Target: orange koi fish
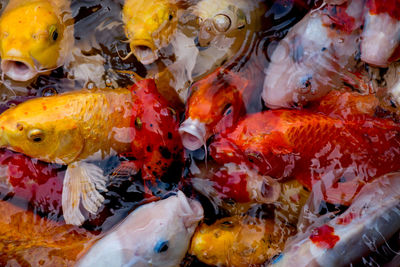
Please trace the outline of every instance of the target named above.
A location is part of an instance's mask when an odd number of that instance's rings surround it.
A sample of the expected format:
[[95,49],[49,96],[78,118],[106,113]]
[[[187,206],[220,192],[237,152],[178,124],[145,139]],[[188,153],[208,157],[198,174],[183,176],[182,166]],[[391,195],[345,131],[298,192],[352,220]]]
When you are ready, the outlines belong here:
[[0,266],[16,265],[21,266],[72,266],[75,262],[82,251],[88,248],[90,241],[96,239],[96,236],[85,229],[46,219],[35,214],[15,206],[5,201],[0,201],[0,211],[2,215],[0,219]]
[[388,172],[400,169],[400,164],[397,159],[400,153],[400,126],[389,120],[381,119],[368,116],[359,116],[352,120],[346,120],[313,113],[303,110],[271,110],[255,114],[249,115],[238,123],[237,127],[230,131],[220,133],[209,147],[210,154],[214,160],[221,164],[232,162],[238,164],[244,163],[257,170],[261,174],[280,179],[295,178],[310,190],[318,182],[321,187],[322,193],[325,199],[329,199],[326,188],[338,187],[345,182],[354,182],[351,192],[346,192],[335,198],[343,204],[348,204],[361,188],[364,182]]
[[191,89],[193,92],[187,103],[186,114],[186,119],[181,125],[179,129],[184,147],[190,150],[195,150],[205,145],[207,139],[216,132],[223,131],[233,126],[240,116],[245,115],[245,107],[243,97],[244,92],[247,88],[249,81],[235,73],[226,69],[218,68],[218,69],[193,85]]

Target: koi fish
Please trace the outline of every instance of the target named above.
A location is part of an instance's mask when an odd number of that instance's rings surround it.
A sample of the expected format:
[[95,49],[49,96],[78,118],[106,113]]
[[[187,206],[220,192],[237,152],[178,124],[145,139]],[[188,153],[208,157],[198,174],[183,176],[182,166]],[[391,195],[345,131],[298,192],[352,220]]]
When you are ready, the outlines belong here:
[[266,8],[261,1],[231,0],[223,0],[219,1],[207,0],[202,0],[190,8],[191,12],[198,18],[198,32],[196,39],[200,47],[195,66],[193,72],[193,76],[198,77],[203,76],[211,72],[216,68],[228,61],[230,62],[242,55],[248,50],[254,34],[261,29],[262,24],[261,19],[264,15]]
[[271,110],[249,115],[238,123],[235,129],[218,135],[209,147],[211,157],[220,164],[231,162],[238,164],[245,163],[249,168],[253,168],[263,175],[268,175],[274,178],[284,179],[294,177],[309,190],[314,189],[317,182],[321,187],[323,197],[329,199],[327,188],[339,188],[351,182],[352,185],[347,192],[335,197],[344,204],[348,204],[366,182],[387,172],[400,169],[397,156],[400,152],[400,145],[399,126],[392,121],[366,116],[359,116],[350,121],[313,113],[303,110]]
[[122,13],[126,36],[130,44],[131,51],[128,56],[132,54],[142,63],[147,65],[156,61],[159,57],[158,52],[159,49],[168,45],[172,36],[176,30],[178,21],[178,7],[174,1],[168,0],[149,1],[139,0],[126,0],[123,7]]
[[262,98],[267,106],[271,108],[287,107],[305,104],[306,102],[319,99],[333,89],[342,87],[343,81],[348,81],[355,66],[355,57],[357,53],[358,42],[363,22],[363,0],[351,0],[339,6],[333,5],[326,5],[319,9],[310,11],[304,18],[293,27],[279,44],[271,56],[271,62],[266,71]]
[[25,202],[29,202],[39,213],[54,214],[61,214],[61,197],[63,181],[63,170],[57,164],[48,164],[8,150],[0,150],[0,192],[3,196],[2,199],[7,199],[11,194],[13,199],[16,198],[18,203]]
[[234,216],[217,220],[214,224],[210,225],[203,223],[199,226],[194,235],[190,246],[189,253],[196,256],[199,260],[209,265],[218,266],[251,266],[263,263],[276,254],[283,250],[286,239],[290,236],[295,234],[295,229],[293,227],[279,223],[271,219],[262,220],[250,217]]
[[384,77],[387,86],[386,90],[387,96],[394,105],[395,107],[400,106],[400,64],[397,62],[393,63],[391,63],[388,68],[387,72]]
[[82,267],[87,266],[123,266],[178,266],[185,255],[190,244],[190,240],[199,222],[203,217],[203,209],[198,201],[187,198],[180,190],[178,193],[165,199],[141,206],[133,212],[120,224],[91,247],[87,254],[78,262],[78,266]]
[[16,81],[29,81],[41,74],[48,73],[52,70],[64,65],[70,53],[74,43],[73,30],[73,22],[69,5],[69,1],[65,0],[10,0],[0,18],[0,46],[1,68],[3,74]]
[[0,219],[0,245],[1,249],[0,256],[0,264],[4,266],[16,264],[18,265],[45,266],[69,266],[74,264],[77,259],[79,254],[88,247],[90,242],[97,237],[85,229],[44,218],[31,212],[13,205],[5,201],[0,201],[0,211],[2,215]]
[[62,207],[65,221],[70,224],[81,225],[85,218],[80,211],[80,202],[86,211],[95,214],[105,198],[97,190],[105,191],[108,178],[104,176],[102,169],[92,162],[123,153],[128,153],[132,160],[129,165],[130,168],[138,167],[135,171],[142,170],[144,180],[150,184],[163,175],[174,160],[175,152],[180,153],[179,145],[178,124],[177,120],[168,108],[167,103],[158,93],[153,80],[144,80],[132,86],[131,90],[123,89],[83,90],[54,96],[32,99],[6,111],[0,115],[0,147],[6,148],[46,162],[67,165],[63,186],[62,199]]
[[184,147],[190,150],[195,150],[205,145],[208,138],[216,132],[222,131],[234,126],[239,117],[245,114],[245,108],[243,100],[243,94],[249,82],[246,79],[235,73],[226,69],[220,68],[194,84],[191,88],[193,92],[187,103],[186,114],[186,120],[180,125],[179,132],[182,138],[182,142]]
[[391,173],[380,177],[363,187],[349,208],[342,214],[334,218],[327,222],[322,218],[311,225],[306,233],[298,233],[296,237],[286,246],[285,250],[281,256],[276,258],[275,262],[269,266],[275,267],[292,265],[301,266],[345,266],[350,265],[373,249],[385,243],[387,239],[397,232],[400,228],[400,178],[399,173]]
[[399,48],[400,41],[398,36],[400,35],[400,7],[398,1],[394,0],[377,1],[375,0],[366,0],[366,6],[365,19],[363,31],[361,37],[361,60],[369,64],[381,67],[387,67],[389,63],[393,62],[399,58]]

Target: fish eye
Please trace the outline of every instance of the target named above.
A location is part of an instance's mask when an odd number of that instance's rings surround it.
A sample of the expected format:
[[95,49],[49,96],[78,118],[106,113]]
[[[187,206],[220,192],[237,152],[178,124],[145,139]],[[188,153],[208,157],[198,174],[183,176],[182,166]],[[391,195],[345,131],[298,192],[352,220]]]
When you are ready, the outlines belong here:
[[222,222],[220,226],[222,228],[228,229],[229,228],[233,228],[234,224],[232,221],[228,220],[223,222]]
[[38,129],[33,129],[28,132],[28,138],[32,141],[36,143],[41,142],[43,140],[44,136],[44,134],[42,130]]
[[58,39],[58,34],[57,27],[55,25],[51,25],[49,29],[49,35],[52,40],[55,41]]
[[219,15],[214,16],[213,23],[215,28],[220,32],[226,32],[231,26],[231,20],[227,15],[221,14],[217,14]]
[[159,241],[158,241],[154,248],[154,252],[159,253],[161,253],[167,251],[169,247],[168,248],[169,242],[165,240],[161,240]]
[[169,14],[169,18],[168,18],[170,22],[173,18],[173,15],[171,14]]

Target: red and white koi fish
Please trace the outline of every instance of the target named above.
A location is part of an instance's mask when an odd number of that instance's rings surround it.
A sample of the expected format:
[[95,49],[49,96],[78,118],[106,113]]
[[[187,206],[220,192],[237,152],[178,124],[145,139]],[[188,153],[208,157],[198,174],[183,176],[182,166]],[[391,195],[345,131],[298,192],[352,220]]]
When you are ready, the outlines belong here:
[[348,80],[346,73],[352,68],[357,54],[358,42],[363,22],[363,14],[364,0],[352,0],[340,5],[325,5],[319,9],[310,11],[307,15],[290,30],[286,36],[278,45],[271,57],[271,62],[266,72],[262,97],[266,105],[271,108],[288,107],[297,104],[301,105],[309,101],[319,99],[328,93],[332,89],[341,87],[344,80]]

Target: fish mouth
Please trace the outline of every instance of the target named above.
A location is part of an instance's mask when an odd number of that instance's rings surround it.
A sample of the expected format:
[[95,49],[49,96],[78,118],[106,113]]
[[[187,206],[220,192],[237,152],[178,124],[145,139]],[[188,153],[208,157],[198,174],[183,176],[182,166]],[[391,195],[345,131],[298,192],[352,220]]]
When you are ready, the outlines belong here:
[[182,143],[185,148],[193,151],[198,149],[205,145],[206,141],[206,129],[205,124],[201,122],[197,119],[193,120],[190,117],[183,122],[179,128],[179,133],[181,136]]
[[32,68],[30,64],[23,60],[7,59],[3,59],[1,63],[1,69],[4,74],[13,80],[22,82],[31,80],[31,79],[35,78],[38,73],[34,68]]
[[249,192],[250,198],[257,202],[264,203],[268,204],[276,201],[279,197],[281,192],[281,188],[280,183],[276,180],[268,176],[263,176],[258,174],[254,174],[249,177],[247,185],[247,191]]
[[158,56],[157,51],[152,42],[148,40],[136,40],[132,41],[130,46],[132,51],[135,56],[141,63],[146,65],[150,64],[154,62],[158,59]]

